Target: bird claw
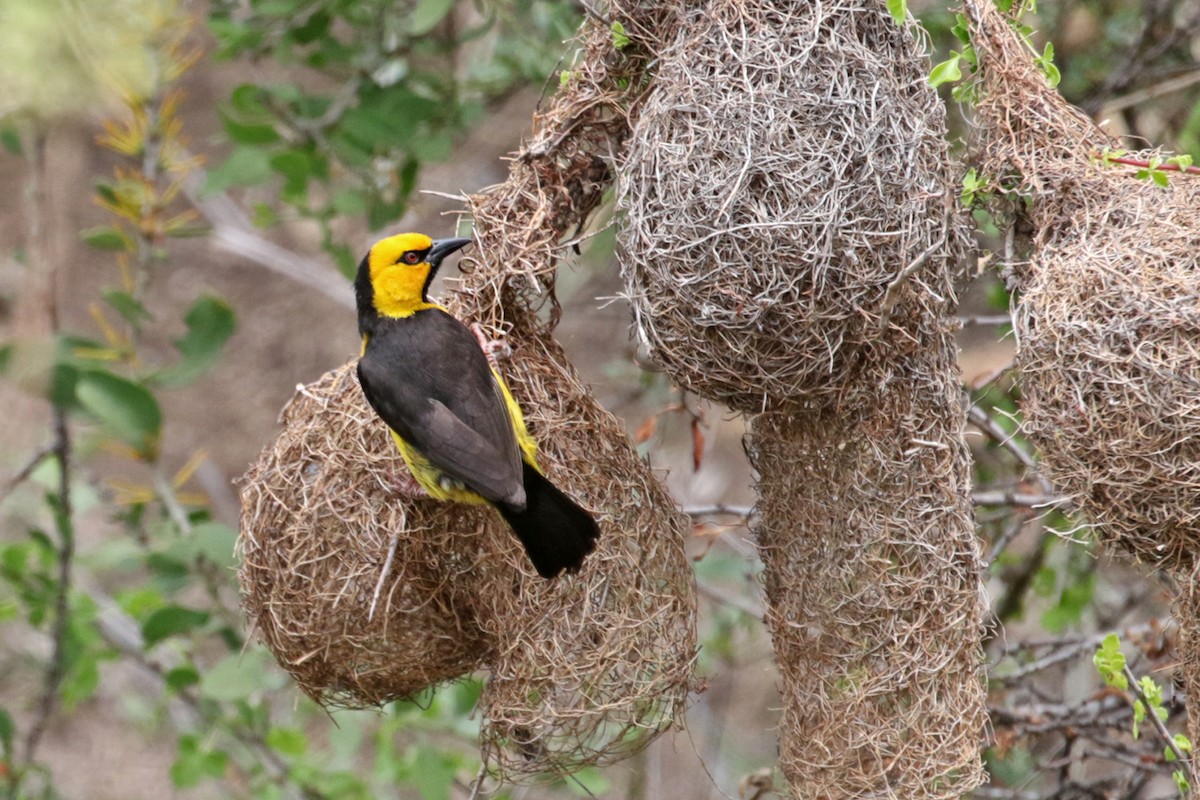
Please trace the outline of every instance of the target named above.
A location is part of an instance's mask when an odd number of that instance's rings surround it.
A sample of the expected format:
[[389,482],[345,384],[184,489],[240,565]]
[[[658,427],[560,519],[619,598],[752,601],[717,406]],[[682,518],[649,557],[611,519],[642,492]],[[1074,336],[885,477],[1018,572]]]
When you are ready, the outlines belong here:
[[494,368],[498,368],[498,360],[507,359],[512,356],[512,349],[507,340],[502,338],[493,340],[488,338],[481,324],[477,322],[468,326],[474,335],[489,363]]

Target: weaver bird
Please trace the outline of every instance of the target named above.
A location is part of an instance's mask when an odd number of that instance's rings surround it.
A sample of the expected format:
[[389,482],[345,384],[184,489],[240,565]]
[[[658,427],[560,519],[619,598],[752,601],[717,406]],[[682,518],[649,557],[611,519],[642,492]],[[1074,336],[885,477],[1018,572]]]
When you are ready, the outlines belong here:
[[554,486],[542,473],[536,461],[537,445],[525,427],[521,409],[484,353],[474,334],[441,306],[428,300],[428,289],[443,259],[471,242],[464,238],[433,240],[422,234],[404,233],[377,242],[359,264],[355,285],[362,350],[356,373],[369,404],[388,427],[403,458],[416,481],[433,499],[494,505],[514,531],[539,574],[547,579],[579,568],[585,556],[593,550],[599,531],[592,516]]

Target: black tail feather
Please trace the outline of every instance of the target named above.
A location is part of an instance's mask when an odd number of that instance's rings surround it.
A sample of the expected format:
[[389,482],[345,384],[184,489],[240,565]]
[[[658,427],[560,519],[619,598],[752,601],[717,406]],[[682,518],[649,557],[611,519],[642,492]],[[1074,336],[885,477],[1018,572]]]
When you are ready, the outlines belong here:
[[525,462],[523,473],[526,502],[525,509],[518,510],[504,504],[498,504],[497,508],[522,543],[536,570],[543,578],[554,578],[563,571],[574,572],[581,567],[584,557],[594,549],[599,533],[597,524],[590,514],[575,503],[529,464]]

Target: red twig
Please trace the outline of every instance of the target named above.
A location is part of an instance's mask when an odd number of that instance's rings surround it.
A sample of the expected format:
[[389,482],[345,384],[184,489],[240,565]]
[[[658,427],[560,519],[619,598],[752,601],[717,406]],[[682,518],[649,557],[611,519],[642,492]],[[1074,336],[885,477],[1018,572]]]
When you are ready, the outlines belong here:
[[[1093,153],[1093,157],[1109,163],[1118,164],[1146,169],[1152,169],[1150,161],[1144,160]],[[1182,167],[1178,164],[1162,163],[1152,168],[1157,170],[1183,172],[1189,174],[1200,174],[1200,167],[1194,166]]]

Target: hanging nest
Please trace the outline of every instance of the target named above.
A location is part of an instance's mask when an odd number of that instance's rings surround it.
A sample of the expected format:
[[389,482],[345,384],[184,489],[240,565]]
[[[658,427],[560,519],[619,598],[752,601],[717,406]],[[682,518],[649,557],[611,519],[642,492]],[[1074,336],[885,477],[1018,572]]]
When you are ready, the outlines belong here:
[[485,509],[399,497],[391,488],[407,470],[387,432],[365,403],[352,362],[301,388],[283,412],[284,429],[243,477],[239,576],[246,613],[263,641],[305,692],[326,707],[367,708],[410,697],[438,683],[459,678],[480,667],[491,647],[476,620],[473,598],[480,583],[477,552],[481,542],[507,536],[504,524]]
[[796,797],[957,798],[983,782],[979,750],[985,722],[981,645],[983,610],[979,586],[980,558],[969,501],[970,457],[963,440],[964,410],[950,335],[928,343],[924,355],[893,365],[905,384],[852,411],[792,414],[768,413],[753,418],[750,454],[757,474],[759,496],[753,526],[763,560],[768,622],[781,671],[784,713],[780,724],[780,765]]
[[[909,29],[895,24],[881,1],[834,5],[717,1],[695,10],[667,51],[634,128],[621,172],[623,270],[638,329],[654,357],[681,386],[745,412],[834,403],[848,406],[886,386],[893,378],[888,366],[900,345],[888,319],[909,330],[932,318],[919,304],[953,298],[960,265],[946,260],[961,252],[966,230],[953,216],[954,193],[948,190],[944,108],[927,82],[928,65]],[[916,338],[907,337],[910,354],[917,349]]]
[[[972,5],[973,37],[982,68],[981,133],[986,158],[997,175],[1016,170],[1021,191],[1032,195],[1033,254],[1028,264],[1014,265],[1020,295],[1015,316],[1025,431],[1040,450],[1044,472],[1082,511],[1102,539],[1151,564],[1189,570],[1200,550],[1200,253],[1196,249],[1200,179],[1175,173],[1166,188],[1135,177],[1135,168],[1107,164],[1095,156],[1114,143],[1050,88],[1028,58],[1008,21],[988,4]],[[1149,160],[1155,153],[1125,154],[1132,160]]]
[[[315,698],[343,705],[374,705],[483,666],[489,673],[481,700],[483,760],[498,779],[513,780],[615,761],[641,748],[681,716],[691,687],[696,650],[693,574],[683,546],[692,528],[628,441],[622,425],[593,399],[550,334],[557,319],[552,283],[564,240],[578,231],[613,180],[606,158],[627,132],[618,85],[639,86],[638,72],[610,74],[611,30],[591,24],[582,58],[567,89],[535,121],[534,139],[513,163],[508,181],[488,193],[467,198],[477,245],[463,264],[463,285],[445,301],[452,314],[506,339],[514,354],[498,365],[539,445],[539,462],[553,482],[596,515],[602,535],[579,574],[546,581],[537,575],[517,540],[491,509],[408,499],[390,493],[391,476],[404,469],[381,423],[365,403],[349,366],[307,391],[289,410],[287,428],[246,479],[242,535],[244,604],[278,659]],[[368,692],[362,689],[366,673],[376,677]],[[626,57],[626,69],[641,69]],[[538,314],[549,303],[555,313]]]
[[[1180,591],[1174,602],[1173,614],[1179,625],[1177,645],[1178,663],[1174,674],[1177,685],[1181,683],[1185,698],[1188,717],[1188,727],[1192,742],[1195,743],[1200,735],[1200,689],[1200,577],[1194,570],[1189,574],[1179,576]],[[1190,772],[1189,779],[1193,787],[1200,786],[1200,758],[1193,754],[1190,760]]]

